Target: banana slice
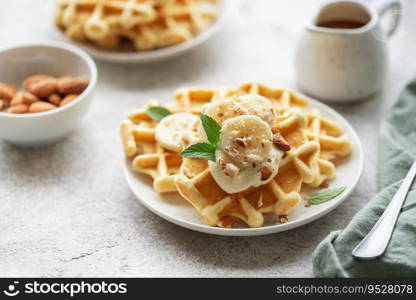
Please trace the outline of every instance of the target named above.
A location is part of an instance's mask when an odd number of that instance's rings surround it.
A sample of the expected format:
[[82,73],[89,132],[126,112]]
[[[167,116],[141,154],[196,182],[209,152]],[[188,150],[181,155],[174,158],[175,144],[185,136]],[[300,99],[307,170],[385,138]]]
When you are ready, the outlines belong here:
[[211,103],[205,104],[203,108],[202,107],[202,112],[207,115],[216,120],[220,125],[226,120],[241,115],[245,115],[249,113],[247,109],[246,109],[240,104],[232,99],[227,99],[223,100],[219,100]]
[[234,100],[244,107],[244,109],[248,111],[248,114],[255,115],[259,117],[264,121],[271,125],[272,125],[275,119],[275,111],[271,102],[266,98],[262,96],[255,94],[247,94],[235,98]]
[[160,121],[156,127],[155,136],[157,142],[163,147],[169,150],[176,152],[180,152],[186,147],[191,144],[196,143],[200,138],[200,121],[199,117],[190,113],[176,113],[167,116]]
[[259,95],[253,94],[248,94],[239,96],[232,99],[228,99],[216,101],[205,105],[201,111],[214,119],[220,124],[226,120],[236,116],[245,115],[254,115],[259,117],[270,125],[273,124],[275,118],[275,114],[273,106],[271,102],[266,98]]
[[216,162],[209,161],[209,166],[213,177],[219,186],[228,193],[238,193],[252,187],[263,185],[271,181],[278,171],[278,167],[284,152],[277,149],[272,142],[273,135],[270,126],[258,116],[248,115],[244,115],[231,118],[223,122],[221,130],[220,141],[217,147],[216,154]]

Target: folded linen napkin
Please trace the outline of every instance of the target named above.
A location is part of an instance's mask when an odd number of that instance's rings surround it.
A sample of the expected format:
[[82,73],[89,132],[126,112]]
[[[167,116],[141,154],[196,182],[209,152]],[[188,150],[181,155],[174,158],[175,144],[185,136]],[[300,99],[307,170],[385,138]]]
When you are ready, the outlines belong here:
[[316,277],[416,277],[416,184],[415,181],[406,199],[386,252],[380,258],[369,261],[362,261],[354,259],[351,255],[351,251],[371,229],[382,214],[403,180],[416,156],[416,79],[405,88],[397,102],[381,125],[379,134],[378,181],[380,192],[356,215],[345,229],[330,233],[317,247],[313,255],[313,270]]

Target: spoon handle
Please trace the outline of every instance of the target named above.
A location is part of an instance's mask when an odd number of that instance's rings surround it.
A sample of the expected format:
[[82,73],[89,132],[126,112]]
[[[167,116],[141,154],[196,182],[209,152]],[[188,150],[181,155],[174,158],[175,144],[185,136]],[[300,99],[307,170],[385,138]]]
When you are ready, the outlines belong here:
[[353,257],[364,260],[369,260],[377,258],[383,254],[388,244],[398,217],[402,206],[416,174],[416,162],[415,160],[400,187],[380,218],[369,233],[364,238],[353,250],[352,253]]

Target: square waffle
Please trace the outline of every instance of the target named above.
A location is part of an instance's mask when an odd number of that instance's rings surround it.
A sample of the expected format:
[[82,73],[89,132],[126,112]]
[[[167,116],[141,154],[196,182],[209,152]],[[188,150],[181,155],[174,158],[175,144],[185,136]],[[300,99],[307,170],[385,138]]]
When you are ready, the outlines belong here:
[[55,23],[69,38],[80,41],[89,41],[105,48],[118,48],[124,39],[129,39],[137,50],[148,50],[165,47],[188,41],[201,32],[216,19],[216,0],[168,0],[164,1],[158,0],[60,0],[57,6],[55,18]]
[[[147,174],[154,178],[154,187],[158,192],[178,191],[180,195],[193,205],[208,225],[230,227],[239,219],[250,227],[258,227],[264,225],[264,213],[271,213],[278,216],[284,216],[301,202],[301,191],[304,184],[314,188],[320,187],[325,181],[335,177],[337,159],[348,155],[351,151],[351,145],[348,138],[337,124],[322,117],[318,110],[306,110],[309,103],[307,99],[291,91],[283,89],[273,89],[258,83],[246,83],[235,89],[229,88],[218,88],[214,89],[204,88],[180,88],[175,93],[173,102],[167,106],[172,113],[188,113],[199,114],[204,105],[223,99],[230,99],[246,94],[258,94],[270,100],[276,110],[277,115],[272,125],[272,132],[280,135],[284,142],[290,145],[290,149],[286,151],[280,163],[277,175],[267,184],[251,188],[231,195],[220,188],[211,173],[207,160],[198,158],[182,158],[179,154],[164,149],[155,139],[155,129],[158,123],[148,117],[144,109],[134,112],[121,124],[120,131],[126,156],[131,158],[133,169],[138,172]],[[158,105],[152,101],[151,106]]]
[[173,192],[177,190],[173,182],[174,176],[179,173],[179,170],[182,163],[182,157],[178,154],[165,149],[155,141],[155,129],[157,122],[149,117],[146,113],[147,107],[156,105],[156,102],[152,102],[144,109],[136,111],[130,114],[128,119],[123,121],[120,126],[120,134],[122,141],[124,151],[126,156],[131,162],[133,170],[139,173],[146,174],[153,178],[153,187],[158,193]]

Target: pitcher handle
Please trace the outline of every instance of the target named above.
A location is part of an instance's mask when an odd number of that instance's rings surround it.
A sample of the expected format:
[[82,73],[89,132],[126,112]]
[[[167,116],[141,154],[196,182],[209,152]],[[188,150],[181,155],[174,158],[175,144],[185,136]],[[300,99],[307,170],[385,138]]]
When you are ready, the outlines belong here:
[[375,2],[375,7],[378,12],[380,19],[384,17],[386,13],[390,13],[392,16],[392,24],[387,29],[385,33],[384,33],[386,37],[389,37],[393,35],[397,28],[401,18],[402,10],[402,5],[401,1],[397,0],[380,0]]

